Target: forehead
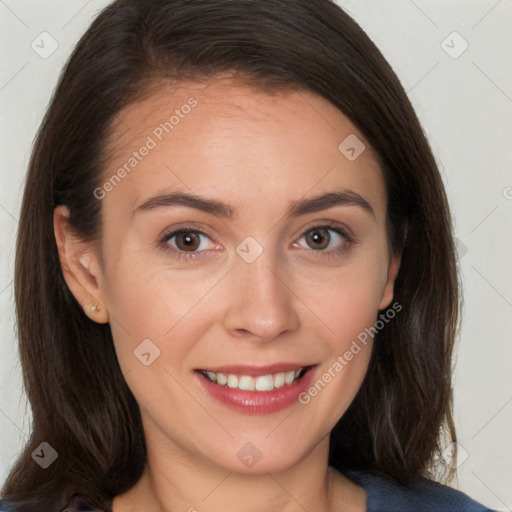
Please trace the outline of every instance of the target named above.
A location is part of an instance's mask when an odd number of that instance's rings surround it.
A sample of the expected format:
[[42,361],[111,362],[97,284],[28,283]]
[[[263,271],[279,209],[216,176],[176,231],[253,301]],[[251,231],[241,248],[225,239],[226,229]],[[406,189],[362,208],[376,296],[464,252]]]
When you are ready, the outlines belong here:
[[[123,177],[108,195],[107,200],[124,201],[127,205],[134,206],[150,195],[174,188],[190,189],[193,193],[229,197],[235,204],[245,204],[253,198],[287,202],[291,199],[341,188],[349,188],[365,195],[369,201],[382,204],[384,191],[381,174],[373,150],[350,120],[323,97],[306,92],[286,89],[268,93],[225,76],[207,84],[197,83],[164,84],[140,101],[130,105],[119,113],[113,125],[107,148],[107,160],[104,176],[105,181],[124,168]],[[346,148],[352,145],[358,152],[364,149],[356,160],[347,158]]]

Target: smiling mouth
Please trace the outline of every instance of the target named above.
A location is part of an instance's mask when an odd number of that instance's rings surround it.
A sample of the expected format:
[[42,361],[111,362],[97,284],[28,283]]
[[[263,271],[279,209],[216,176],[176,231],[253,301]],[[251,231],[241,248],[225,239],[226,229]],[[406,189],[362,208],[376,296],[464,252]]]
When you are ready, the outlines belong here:
[[246,391],[256,391],[260,392],[271,391],[288,386],[301,379],[312,366],[307,366],[293,370],[275,373],[269,373],[265,375],[256,376],[208,371],[210,370],[199,370],[200,373],[211,382],[220,386],[235,389]]

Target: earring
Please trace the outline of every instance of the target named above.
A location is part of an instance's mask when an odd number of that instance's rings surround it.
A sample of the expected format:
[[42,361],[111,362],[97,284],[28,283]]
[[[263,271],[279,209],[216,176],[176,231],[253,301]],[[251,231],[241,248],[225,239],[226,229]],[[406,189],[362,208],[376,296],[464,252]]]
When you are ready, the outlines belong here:
[[99,312],[101,310],[100,306],[96,303],[95,303],[90,306],[91,311],[95,313]]

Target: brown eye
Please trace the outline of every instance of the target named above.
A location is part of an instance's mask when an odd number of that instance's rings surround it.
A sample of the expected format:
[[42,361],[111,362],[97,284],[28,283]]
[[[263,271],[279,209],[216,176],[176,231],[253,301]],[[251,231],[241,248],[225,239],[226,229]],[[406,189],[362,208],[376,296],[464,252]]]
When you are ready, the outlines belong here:
[[214,252],[218,252],[221,248],[218,244],[214,244],[210,236],[203,232],[187,226],[169,232],[162,236],[158,245],[168,254],[180,261],[192,261],[200,258],[211,257]]
[[324,228],[316,228],[306,233],[305,237],[308,244],[311,248],[316,250],[325,249],[329,245],[331,238],[330,234],[328,229]]
[[200,238],[197,233],[191,232],[181,232],[175,235],[175,242],[176,246],[179,250],[186,251],[193,251],[197,250],[197,249],[200,244]]
[[337,257],[343,255],[346,250],[355,242],[352,236],[341,226],[334,227],[332,225],[318,225],[304,232],[299,243],[304,248],[314,251],[318,256],[333,257]]

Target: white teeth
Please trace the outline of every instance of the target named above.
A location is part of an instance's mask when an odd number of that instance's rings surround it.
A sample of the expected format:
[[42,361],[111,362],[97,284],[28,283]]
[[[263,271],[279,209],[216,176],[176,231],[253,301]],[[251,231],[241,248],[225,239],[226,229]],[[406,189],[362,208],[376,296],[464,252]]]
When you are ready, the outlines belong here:
[[230,374],[228,377],[227,382],[228,387],[233,388],[238,388],[238,377]]
[[[220,385],[226,385],[227,383],[227,378],[225,374],[221,373],[216,373],[216,382]],[[212,371],[211,373],[213,373]]]
[[208,377],[212,382],[216,382],[216,374],[214,372],[208,371],[206,373]]
[[256,382],[256,390],[261,391],[269,391],[273,389],[274,388],[272,375],[268,374],[270,375],[261,376],[257,377]]
[[295,377],[295,372],[293,371],[288,371],[290,372],[285,372],[285,384],[289,385],[290,384],[292,383]]
[[276,389],[284,386],[285,384],[285,376],[284,372],[280,372],[282,373],[275,374],[274,377],[274,388],[276,388]]
[[244,375],[240,375],[226,374],[219,372],[203,371],[209,380],[222,386],[227,386],[233,389],[239,389],[249,391],[269,391],[280,388],[286,385],[290,385],[301,375],[303,368],[300,368],[294,371],[283,372],[255,377]]
[[253,391],[254,391],[255,387],[255,383],[254,378],[253,378],[249,376],[241,376],[239,382],[238,388],[242,390]]

